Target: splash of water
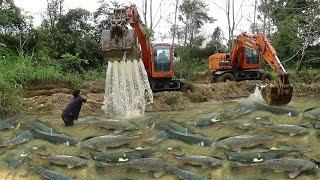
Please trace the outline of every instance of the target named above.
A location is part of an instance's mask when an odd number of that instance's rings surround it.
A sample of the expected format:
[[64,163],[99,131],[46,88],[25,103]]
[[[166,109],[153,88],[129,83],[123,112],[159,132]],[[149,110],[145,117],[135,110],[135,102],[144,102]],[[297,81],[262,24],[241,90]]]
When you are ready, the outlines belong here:
[[264,100],[262,96],[260,90],[261,92],[261,87],[260,87],[257,85],[254,92],[252,94],[251,93],[247,99],[244,100],[247,102],[259,102],[263,103],[264,101]]
[[104,100],[104,106],[102,106],[103,111],[113,117],[120,117],[127,118],[140,115],[144,113],[146,105],[153,102],[153,96],[148,79],[148,78],[143,62],[140,60],[126,60],[126,56],[124,55],[121,61],[109,61],[106,74],[105,91]]

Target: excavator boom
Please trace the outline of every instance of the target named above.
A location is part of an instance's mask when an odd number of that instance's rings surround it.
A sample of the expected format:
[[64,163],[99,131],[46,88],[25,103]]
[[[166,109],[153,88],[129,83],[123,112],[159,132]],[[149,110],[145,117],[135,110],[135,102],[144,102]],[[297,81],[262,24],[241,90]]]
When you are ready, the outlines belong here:
[[276,52],[273,47],[264,34],[261,33],[254,36],[251,36],[245,33],[237,37],[236,43],[232,50],[231,57],[234,61],[233,64],[237,64],[237,57],[239,53],[238,51],[243,47],[250,48],[258,51],[264,58],[273,70],[277,73],[279,78],[277,84],[269,84],[261,89],[261,94],[264,100],[270,105],[283,105],[288,104],[291,100],[293,91],[293,87],[289,84],[289,75],[284,68],[279,59]]

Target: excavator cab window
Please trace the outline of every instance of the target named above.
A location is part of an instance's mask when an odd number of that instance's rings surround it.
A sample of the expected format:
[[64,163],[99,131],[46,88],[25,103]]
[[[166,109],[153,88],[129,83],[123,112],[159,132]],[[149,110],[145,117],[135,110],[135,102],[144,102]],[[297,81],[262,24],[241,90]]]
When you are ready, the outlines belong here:
[[257,51],[249,48],[246,48],[246,60],[247,64],[258,64],[259,62],[259,55]]
[[170,46],[155,46],[155,49],[156,53],[154,53],[154,67],[156,68],[154,68],[156,72],[165,72],[170,70]]

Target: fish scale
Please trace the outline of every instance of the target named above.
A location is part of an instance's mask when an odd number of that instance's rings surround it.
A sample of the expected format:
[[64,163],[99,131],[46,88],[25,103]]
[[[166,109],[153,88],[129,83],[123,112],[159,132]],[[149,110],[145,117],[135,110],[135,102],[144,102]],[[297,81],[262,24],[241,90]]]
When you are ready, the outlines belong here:
[[83,166],[87,164],[87,162],[86,160],[75,156],[63,155],[59,155],[55,156],[43,157],[41,158],[51,163],[59,165],[66,165],[70,168],[74,167]]
[[278,132],[283,133],[288,133],[291,134],[289,135],[304,134],[308,132],[308,129],[304,127],[295,125],[285,124],[282,124],[278,125],[266,125],[265,127]]
[[188,171],[181,169],[173,167],[169,167],[168,169],[167,167],[167,172],[173,174],[177,176],[181,179],[186,180],[204,180],[205,178],[194,173],[192,173]]
[[274,137],[273,136],[257,135],[243,135],[239,136],[236,136],[224,139],[219,141],[217,145],[217,147],[220,147],[232,150],[236,150],[240,149],[240,151],[242,147],[252,147],[265,143],[274,139]]
[[87,147],[95,149],[96,148],[115,147],[121,146],[122,145],[127,144],[131,142],[140,138],[139,136],[129,136],[119,135],[115,136],[111,135],[104,135],[106,136],[101,136],[95,137],[88,139],[81,143],[81,147]]
[[134,159],[126,163],[121,163],[115,164],[115,166],[123,168],[129,168],[142,170],[147,171],[159,171],[164,170],[167,165],[165,161],[163,159],[159,158],[141,158],[137,159]]
[[282,159],[277,159],[267,160],[261,163],[252,164],[251,167],[261,169],[273,169],[279,171],[288,171],[290,172],[299,170],[302,171],[306,171],[314,169],[318,168],[317,167],[317,165],[308,160],[302,159],[294,159],[280,158]]
[[180,157],[176,157],[176,159],[187,163],[193,165],[202,165],[204,167],[210,166],[214,166],[221,165],[221,160],[212,157],[199,155],[185,155],[187,156]]

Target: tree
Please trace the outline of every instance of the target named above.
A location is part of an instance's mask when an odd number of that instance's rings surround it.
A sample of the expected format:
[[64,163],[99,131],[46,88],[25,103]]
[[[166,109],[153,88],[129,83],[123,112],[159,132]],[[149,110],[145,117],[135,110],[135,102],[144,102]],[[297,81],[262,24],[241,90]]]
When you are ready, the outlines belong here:
[[47,7],[46,11],[47,19],[45,22],[45,24],[49,29],[53,29],[58,20],[62,15],[63,7],[64,0],[47,0]]
[[225,48],[224,47],[222,43],[224,38],[223,36],[223,33],[220,27],[216,27],[210,37],[210,41],[208,42],[207,47],[210,48],[214,49],[214,51],[221,51]]
[[200,36],[200,28],[207,22],[213,23],[214,21],[213,17],[208,16],[208,11],[207,4],[206,4],[201,0],[183,0],[182,4],[179,7],[180,13],[178,18],[181,23],[182,21],[184,28],[184,47],[188,44],[192,44],[195,39],[199,40]]
[[1,1],[0,2],[0,42],[7,46],[9,48],[13,50],[15,50],[20,49],[19,44],[20,46],[20,35],[26,33],[26,24],[24,16],[21,14],[21,10],[17,7],[15,5],[13,0],[3,0]]

